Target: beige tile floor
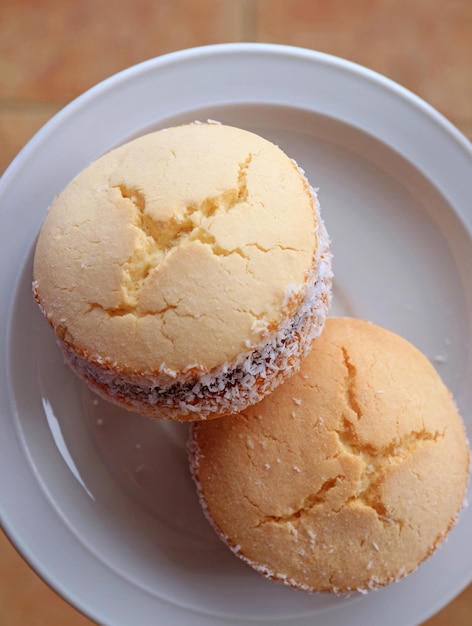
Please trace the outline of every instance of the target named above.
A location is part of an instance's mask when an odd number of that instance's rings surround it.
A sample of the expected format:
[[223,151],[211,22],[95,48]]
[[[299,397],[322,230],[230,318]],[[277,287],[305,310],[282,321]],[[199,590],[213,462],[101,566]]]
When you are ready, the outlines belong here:
[[[0,0],[0,174],[19,150],[46,121],[68,102],[98,81],[130,65],[160,54],[182,48],[213,43],[253,40],[298,45],[331,53],[360,63],[384,74],[417,93],[450,119],[465,135],[472,139],[472,0],[110,0]],[[92,623],[67,604],[41,581],[17,553],[4,535],[0,533],[0,626],[86,626]],[[470,626],[472,622],[472,585],[439,613],[427,622],[427,626]]]

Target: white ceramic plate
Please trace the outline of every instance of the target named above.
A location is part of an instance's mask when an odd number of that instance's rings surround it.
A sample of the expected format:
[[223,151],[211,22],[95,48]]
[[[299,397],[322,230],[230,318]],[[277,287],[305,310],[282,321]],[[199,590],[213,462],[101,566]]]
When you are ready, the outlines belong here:
[[302,593],[265,580],[226,550],[202,516],[188,472],[184,446],[186,426],[154,422],[121,411],[93,398],[64,366],[51,332],[31,297],[31,261],[37,234],[52,197],[91,160],[127,139],[150,130],[187,121],[213,119],[251,129],[276,142],[301,164],[314,186],[318,186],[324,217],[333,241],[335,280],[333,313],[364,317],[404,335],[431,358],[454,394],[470,434],[472,430],[472,263],[471,146],[464,137],[427,104],[389,80],[348,62],[312,51],[261,44],[231,44],[174,53],[136,66],[98,85],[60,112],[23,149],[0,182],[0,275],[1,363],[0,380],[0,501],[3,527],[24,556],[52,586],[95,621],[112,626],[182,623],[194,626],[204,624],[289,624],[358,625],[375,624],[408,626],[425,620],[465,587],[472,578],[472,508],[465,509],[446,544],[414,573],[386,589],[347,598]]

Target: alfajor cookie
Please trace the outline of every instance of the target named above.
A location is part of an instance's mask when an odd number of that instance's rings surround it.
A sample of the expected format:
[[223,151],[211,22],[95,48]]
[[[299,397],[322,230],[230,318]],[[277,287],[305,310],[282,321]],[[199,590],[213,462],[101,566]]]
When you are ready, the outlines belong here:
[[144,135],[108,152],[81,172],[52,203],[39,235],[34,260],[34,296],[55,332],[69,366],[104,398],[147,416],[171,419],[204,419],[238,411],[258,401],[297,370],[312,341],[322,330],[331,299],[331,260],[328,237],[319,212],[317,196],[296,164],[274,144],[250,132],[215,123],[185,125]]
[[399,580],[432,554],[451,529],[464,502],[469,468],[469,450],[464,427],[452,397],[432,365],[416,348],[396,334],[366,322],[340,318],[328,320],[321,336],[316,339],[298,374],[288,380],[258,404],[230,418],[192,425],[189,447],[190,466],[205,513],[221,538],[236,554],[267,577],[304,590],[324,592],[366,591]]

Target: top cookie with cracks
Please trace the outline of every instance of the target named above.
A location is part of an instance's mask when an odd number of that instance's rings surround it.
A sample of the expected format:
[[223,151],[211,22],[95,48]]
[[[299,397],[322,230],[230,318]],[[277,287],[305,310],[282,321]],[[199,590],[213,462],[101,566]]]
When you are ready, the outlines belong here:
[[192,364],[206,371],[231,360],[259,343],[292,315],[305,296],[305,287],[317,253],[319,226],[314,208],[316,200],[307,182],[292,160],[274,145],[256,135],[222,125],[200,123],[148,134],[111,151],[83,171],[54,201],[40,235],[35,260],[36,291],[49,320],[63,340],[93,360],[119,365],[126,371],[156,372],[164,368],[179,373]]

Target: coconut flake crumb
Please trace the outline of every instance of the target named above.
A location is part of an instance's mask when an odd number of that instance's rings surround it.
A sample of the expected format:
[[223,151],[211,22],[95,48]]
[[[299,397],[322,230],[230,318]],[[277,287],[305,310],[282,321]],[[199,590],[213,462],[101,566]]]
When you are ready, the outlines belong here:
[[172,378],[176,378],[177,376],[177,372],[166,367],[165,363],[163,362],[162,362],[159,367],[159,373],[167,375],[171,377]]
[[290,160],[301,173],[303,175],[307,174],[306,173],[304,169],[298,165],[298,164],[295,159],[291,158],[290,159]]
[[303,288],[298,285],[292,283],[286,286],[282,307],[285,308],[291,304],[292,302],[297,300],[302,292]]
[[372,590],[377,588],[383,584],[380,578],[376,576],[372,576],[368,582],[367,584],[367,588],[371,590]]
[[307,533],[310,539],[310,543],[311,543],[313,547],[316,543],[317,536],[315,532],[311,530],[308,530]]
[[290,531],[290,532],[296,541],[298,541],[298,538],[299,534],[297,529],[291,524],[290,525],[289,529]]
[[406,575],[406,571],[405,567],[401,567],[397,574],[395,578],[395,582],[397,582]]
[[251,330],[253,332],[256,334],[263,334],[267,332],[268,330],[268,322],[259,318],[252,323]]

